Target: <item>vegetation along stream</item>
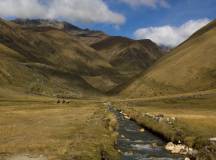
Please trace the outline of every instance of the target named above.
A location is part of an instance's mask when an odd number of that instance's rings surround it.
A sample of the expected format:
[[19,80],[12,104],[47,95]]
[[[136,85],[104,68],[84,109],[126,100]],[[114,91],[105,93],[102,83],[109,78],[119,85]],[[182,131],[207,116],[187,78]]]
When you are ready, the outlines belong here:
[[184,160],[184,157],[183,157],[179,155],[175,155],[168,152],[165,148],[166,143],[164,140],[150,132],[150,131],[146,130],[141,127],[135,122],[129,119],[130,118],[125,118],[125,116],[118,111],[111,107],[108,108],[111,112],[115,113],[118,119],[119,127],[118,126],[119,137],[117,143],[117,147],[122,154],[122,160]]

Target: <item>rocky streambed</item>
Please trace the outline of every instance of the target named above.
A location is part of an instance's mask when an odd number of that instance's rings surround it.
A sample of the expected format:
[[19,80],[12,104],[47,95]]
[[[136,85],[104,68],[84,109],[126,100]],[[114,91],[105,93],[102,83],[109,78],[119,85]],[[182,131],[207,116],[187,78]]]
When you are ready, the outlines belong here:
[[167,143],[162,139],[149,131],[141,127],[135,122],[131,120],[128,116],[123,113],[118,111],[112,107],[108,107],[110,111],[116,114],[118,121],[119,125],[118,130],[119,136],[117,142],[117,147],[122,156],[122,160],[183,160],[187,159],[185,156],[177,154],[173,154],[167,150],[166,149],[165,147]]

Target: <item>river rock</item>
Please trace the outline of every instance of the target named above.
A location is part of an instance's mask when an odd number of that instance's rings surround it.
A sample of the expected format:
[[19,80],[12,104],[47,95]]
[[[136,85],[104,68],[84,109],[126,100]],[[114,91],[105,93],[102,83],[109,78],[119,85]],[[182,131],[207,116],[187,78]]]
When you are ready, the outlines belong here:
[[171,142],[169,142],[165,147],[166,150],[171,151],[175,148],[175,144]]
[[173,121],[176,121],[176,117],[171,117],[172,122]]
[[133,154],[133,152],[131,151],[127,151],[129,152],[125,152],[124,155],[127,156],[132,156]]
[[177,154],[181,154],[179,153],[184,154],[183,151],[185,150],[185,146],[183,145],[175,145],[174,143],[170,142],[165,146],[166,151],[167,150],[172,152],[171,153]]
[[127,114],[123,112],[123,114],[122,112],[123,116],[127,116]]
[[181,154],[186,155],[187,154],[187,150],[186,150],[185,146],[180,144],[181,145],[175,145],[174,149],[170,152],[176,154]]
[[121,135],[121,138],[125,138],[125,136],[123,135]]
[[216,137],[212,137],[214,138],[209,138],[209,141],[215,141],[216,143]]
[[143,128],[142,128],[138,131],[143,132],[146,130]]
[[158,147],[157,143],[152,143],[152,147],[154,148]]
[[125,114],[124,118],[130,120],[130,117],[126,115]]
[[178,154],[187,155],[195,156],[198,152],[199,151],[195,150],[192,148],[187,147],[186,145],[180,144],[175,145],[174,143],[170,142],[165,146],[165,149],[169,151],[174,154]]

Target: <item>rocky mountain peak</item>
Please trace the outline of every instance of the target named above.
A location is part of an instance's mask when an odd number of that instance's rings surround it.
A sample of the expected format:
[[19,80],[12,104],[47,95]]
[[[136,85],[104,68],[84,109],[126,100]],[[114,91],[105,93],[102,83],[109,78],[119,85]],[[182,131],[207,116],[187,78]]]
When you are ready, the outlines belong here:
[[76,31],[82,30],[82,29],[78,27],[67,22],[54,20],[52,19],[16,19],[12,21],[15,22],[17,24],[21,25],[25,27],[51,27],[59,29],[70,30],[78,30]]

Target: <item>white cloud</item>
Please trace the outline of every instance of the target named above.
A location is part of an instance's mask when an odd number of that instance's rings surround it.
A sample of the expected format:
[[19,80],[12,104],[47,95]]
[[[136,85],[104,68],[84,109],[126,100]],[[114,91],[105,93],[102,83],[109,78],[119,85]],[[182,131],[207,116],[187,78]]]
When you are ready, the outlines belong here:
[[191,35],[196,31],[205,25],[210,22],[210,20],[206,18],[205,19],[193,20],[191,20],[178,27],[166,25],[166,26],[155,27],[141,28],[135,31],[134,35],[136,39],[150,39],[157,43],[157,44],[162,45],[173,47],[176,46],[184,41]]
[[99,23],[107,23],[119,25],[124,23],[125,21],[125,17],[121,14],[110,10],[106,4],[103,0],[47,0],[46,3],[41,3],[44,1],[40,0],[0,0],[0,16],[5,17],[29,18],[61,18],[72,21],[94,22]]
[[119,1],[127,4],[133,7],[140,6],[145,6],[152,7],[154,8],[158,6],[164,7],[166,7],[164,8],[169,7],[169,5],[167,1],[168,0],[119,0]]

